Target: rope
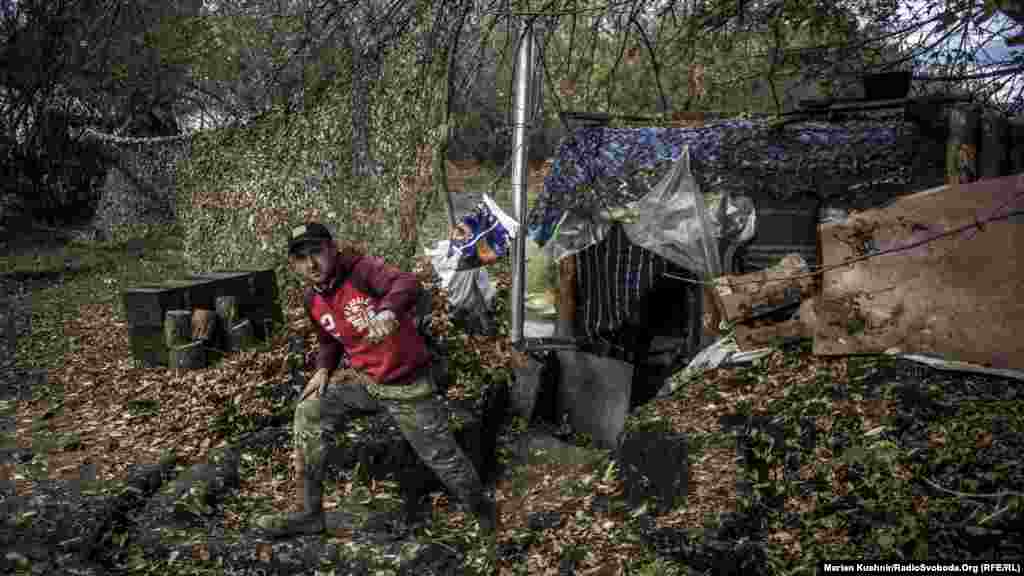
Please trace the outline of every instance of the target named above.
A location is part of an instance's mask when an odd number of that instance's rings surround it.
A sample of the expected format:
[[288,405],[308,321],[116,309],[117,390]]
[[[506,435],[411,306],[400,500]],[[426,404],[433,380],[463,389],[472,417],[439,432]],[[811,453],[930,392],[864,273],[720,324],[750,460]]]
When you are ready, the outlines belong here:
[[193,138],[198,132],[173,136],[155,137],[123,137],[99,132],[90,127],[83,130],[83,135],[87,134],[98,140],[115,144],[126,145],[170,143],[189,140]]

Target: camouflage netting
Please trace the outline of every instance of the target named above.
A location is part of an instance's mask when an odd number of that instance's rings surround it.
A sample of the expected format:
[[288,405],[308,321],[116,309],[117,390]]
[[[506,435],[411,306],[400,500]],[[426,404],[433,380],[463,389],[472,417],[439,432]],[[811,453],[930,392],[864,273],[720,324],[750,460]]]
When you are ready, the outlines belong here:
[[93,220],[92,227],[113,238],[151,226],[161,226],[175,222],[175,199],[177,163],[188,156],[190,145],[190,136],[147,138],[121,138],[86,130],[82,137],[100,142],[118,162],[108,170]]
[[545,180],[545,188],[529,217],[530,236],[540,243],[548,241],[565,209],[590,213],[625,204],[646,194],[667,172],[684,147],[689,145],[692,169],[702,191],[747,195],[755,199],[769,197],[787,201],[804,197],[837,198],[858,185],[880,181],[909,186],[917,140],[916,129],[909,123],[863,121],[838,124],[805,122],[774,129],[768,121],[725,120],[697,128],[580,128],[561,144],[551,173]]
[[334,229],[336,237],[408,269],[417,246],[402,241],[402,223],[409,227],[407,219],[400,218],[399,203],[409,191],[407,184],[417,167],[417,152],[431,132],[426,124],[430,102],[421,84],[417,86],[418,68],[412,64],[415,49],[410,41],[391,50],[385,59],[381,78],[374,91],[371,124],[371,147],[381,169],[376,177],[354,181],[351,177],[351,85],[345,77],[337,80],[317,107],[298,113],[272,111],[246,127],[232,127],[198,135],[193,141],[191,158],[180,166],[176,210],[184,231],[186,259],[193,270],[238,269],[276,267],[279,285],[288,305],[296,298],[298,285],[286,269],[285,248],[289,229],[306,219],[318,219]]

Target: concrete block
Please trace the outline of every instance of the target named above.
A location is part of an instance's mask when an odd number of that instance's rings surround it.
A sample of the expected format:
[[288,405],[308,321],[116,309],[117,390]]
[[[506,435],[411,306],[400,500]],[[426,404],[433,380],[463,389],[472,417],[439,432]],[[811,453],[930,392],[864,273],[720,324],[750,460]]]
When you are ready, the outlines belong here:
[[523,355],[522,359],[513,371],[513,379],[510,392],[509,412],[514,415],[522,417],[528,421],[533,417],[535,405],[542,386],[544,373],[544,364],[531,356]]
[[566,414],[574,430],[591,435],[595,448],[616,449],[629,409],[634,367],[626,363],[613,359],[575,351],[558,351],[557,355],[559,366],[559,378],[556,396],[557,415]]

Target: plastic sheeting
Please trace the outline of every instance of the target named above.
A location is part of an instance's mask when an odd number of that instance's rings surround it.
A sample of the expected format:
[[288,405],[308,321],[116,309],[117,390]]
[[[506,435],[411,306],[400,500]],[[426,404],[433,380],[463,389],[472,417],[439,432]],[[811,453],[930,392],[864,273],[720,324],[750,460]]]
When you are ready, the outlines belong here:
[[723,272],[718,240],[730,232],[738,236],[731,242],[742,243],[752,238],[755,230],[755,217],[752,200],[740,197],[736,203],[727,195],[719,195],[711,200],[702,196],[690,169],[689,148],[685,147],[669,173],[651,192],[636,203],[636,221],[624,225],[625,232],[633,243],[693,272],[712,278],[720,276]]
[[449,305],[451,309],[470,311],[481,313],[490,307],[497,291],[490,280],[486,269],[482,267],[468,270],[459,270],[460,252],[452,252],[448,241],[438,241],[433,248],[425,248],[425,253],[431,260],[433,268],[440,278],[442,287],[447,291]]
[[708,278],[717,277],[723,273],[721,243],[740,244],[751,239],[756,231],[756,218],[753,201],[745,196],[733,197],[728,193],[701,194],[690,167],[688,146],[684,147],[667,172],[648,194],[618,210],[608,208],[593,216],[579,210],[566,211],[556,229],[547,249],[555,260],[578,253],[602,241],[614,221],[622,222],[624,230],[632,243],[684,268]]
[[556,261],[560,261],[565,258],[579,253],[590,247],[598,244],[603,240],[611,226],[610,222],[597,218],[591,218],[579,211],[568,211],[563,213],[561,219],[555,227],[553,239],[544,247],[547,254]]

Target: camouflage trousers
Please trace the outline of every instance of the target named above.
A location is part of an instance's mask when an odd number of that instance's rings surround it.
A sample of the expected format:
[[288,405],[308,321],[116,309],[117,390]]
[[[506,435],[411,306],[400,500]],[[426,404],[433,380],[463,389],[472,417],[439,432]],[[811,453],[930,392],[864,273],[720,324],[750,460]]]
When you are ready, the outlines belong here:
[[424,377],[407,386],[395,387],[375,385],[366,378],[352,379],[351,371],[339,370],[332,376],[323,397],[303,400],[296,407],[294,419],[294,432],[296,448],[302,451],[307,469],[314,476],[308,480],[318,481],[323,478],[324,433],[328,431],[336,433],[343,432],[349,420],[361,416],[387,411],[422,461],[434,471],[451,493],[464,503],[471,503],[482,493],[482,486],[478,472],[457,443],[448,426],[448,414],[444,407],[433,395],[434,387],[429,377]]

